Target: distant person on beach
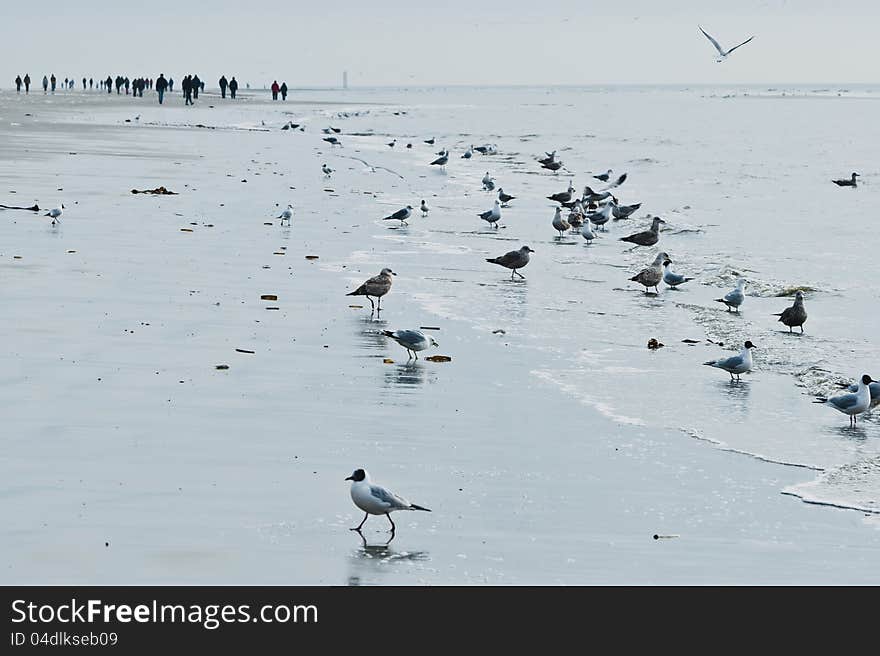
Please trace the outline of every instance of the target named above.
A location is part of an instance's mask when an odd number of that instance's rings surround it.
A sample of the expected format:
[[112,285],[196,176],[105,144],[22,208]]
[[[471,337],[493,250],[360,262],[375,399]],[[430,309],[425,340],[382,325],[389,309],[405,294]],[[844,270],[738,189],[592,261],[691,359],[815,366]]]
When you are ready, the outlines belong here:
[[129,96],[130,81],[128,77],[124,77],[123,83],[125,90],[125,94]]
[[29,75],[27,72],[23,80],[26,92],[27,95],[29,92],[29,88],[31,80]]
[[110,75],[109,74],[105,81],[105,85],[108,94],[111,93],[112,89],[112,79]]
[[191,90],[194,99],[198,99],[199,91],[201,87],[201,81],[196,73],[195,75],[192,76],[190,84],[191,84]]
[[64,89],[68,88],[68,78],[65,78],[63,84],[62,89]]
[[238,84],[234,76],[233,76],[229,83],[229,89],[231,98],[233,99],[236,97],[236,93],[238,88]]
[[273,81],[272,86],[271,84],[272,99],[277,101],[280,88],[278,84],[277,81]]
[[89,78],[89,89],[92,90],[93,88],[93,78]]
[[82,78],[82,82],[83,90],[85,91],[87,88],[87,80],[84,76],[84,78]]
[[57,81],[55,76],[53,72],[50,79],[51,85],[51,91],[54,95],[54,93],[56,89],[56,85]]
[[20,75],[17,75],[15,82],[17,93],[20,93],[21,88],[22,84],[22,79]]
[[227,86],[228,86],[228,82],[224,74],[219,81],[219,85],[221,92],[221,98],[225,98]]
[[182,87],[183,93],[185,97],[185,105],[193,105],[192,94],[192,85],[191,76],[187,74],[184,78],[182,82]]
[[45,95],[48,91],[48,78],[44,75],[42,82],[42,84],[44,91]]
[[286,84],[286,82],[283,82],[280,88],[280,92],[282,96],[282,100],[286,102],[287,91],[288,93],[288,88]]
[[155,87],[158,97],[159,104],[163,104],[163,99],[165,91],[168,86],[168,83],[164,76],[162,72],[155,82]]
[[168,83],[168,89],[169,93],[173,92],[173,88],[174,82],[173,78],[170,78],[169,76]]

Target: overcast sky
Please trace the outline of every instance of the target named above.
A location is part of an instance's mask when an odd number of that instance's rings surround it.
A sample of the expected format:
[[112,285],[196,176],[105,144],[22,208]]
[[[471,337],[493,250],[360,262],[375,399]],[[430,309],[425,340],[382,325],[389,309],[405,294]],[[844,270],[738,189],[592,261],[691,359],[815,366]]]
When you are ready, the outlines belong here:
[[[257,86],[277,78],[292,87],[340,85],[343,70],[349,71],[349,86],[475,84],[734,83],[816,83],[877,82],[880,43],[875,36],[880,4],[869,0],[830,3],[818,0],[604,0],[441,0],[429,4],[415,0],[332,0],[326,1],[266,0],[191,2],[184,0],[149,0],[139,3],[116,0],[2,0],[0,54],[0,86],[8,89],[17,73],[29,72],[34,81],[53,71],[58,78],[123,74],[156,76],[161,71],[178,79],[186,72],[196,72],[214,86],[221,72]],[[698,22],[727,48],[756,34],[756,40],[733,53],[728,61],[716,65],[712,46],[698,31]]]

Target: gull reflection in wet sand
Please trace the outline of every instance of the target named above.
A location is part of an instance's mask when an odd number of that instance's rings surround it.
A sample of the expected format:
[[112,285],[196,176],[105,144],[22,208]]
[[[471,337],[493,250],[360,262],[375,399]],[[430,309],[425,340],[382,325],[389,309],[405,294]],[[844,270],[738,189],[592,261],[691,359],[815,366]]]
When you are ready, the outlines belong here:
[[[422,363],[415,361],[411,361],[406,363],[392,366],[386,365],[384,382],[387,387],[396,387],[411,388],[419,386],[425,383],[428,379],[428,370]],[[437,374],[432,374],[432,378]]]
[[360,547],[351,553],[349,560],[351,572],[348,578],[348,586],[358,586],[364,584],[377,584],[380,577],[390,572],[389,567],[404,563],[415,563],[430,560],[430,554],[426,551],[396,551],[389,546],[394,538],[393,534],[387,542],[370,545],[361,531],[356,531],[362,543]]

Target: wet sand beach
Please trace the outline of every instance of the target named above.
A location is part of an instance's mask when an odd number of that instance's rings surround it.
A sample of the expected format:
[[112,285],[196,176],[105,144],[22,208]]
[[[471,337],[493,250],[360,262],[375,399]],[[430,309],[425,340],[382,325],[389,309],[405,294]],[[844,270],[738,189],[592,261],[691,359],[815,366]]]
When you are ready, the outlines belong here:
[[[859,282],[878,251],[871,212],[879,203],[870,182],[851,194],[830,184],[817,153],[836,148],[810,117],[832,117],[831,125],[866,124],[876,98],[726,94],[712,90],[457,90],[295,91],[283,105],[254,92],[231,104],[208,92],[190,109],[175,93],[163,106],[99,93],[20,97],[0,92],[0,204],[66,206],[58,227],[40,213],[0,209],[0,278],[3,297],[0,402],[5,420],[0,564],[5,584],[542,584],[879,583],[880,446],[876,411],[851,432],[844,416],[810,401],[840,378],[880,372],[876,333],[877,288]],[[610,167],[630,174],[618,196],[644,205],[633,219],[616,222],[589,247],[579,235],[555,239],[548,196]],[[348,529],[362,520],[343,479],[358,467],[433,513],[396,513],[397,535],[387,547],[386,519],[373,516],[363,528],[367,546]],[[698,279],[651,297],[628,280],[661,249],[670,252],[677,270]],[[759,345],[756,370],[738,385],[701,362],[730,353],[746,338]],[[808,285],[806,335],[790,337],[771,315],[792,303],[782,291]],[[365,298],[345,295],[386,266],[398,273],[377,318]],[[496,231],[477,218],[496,198],[479,183],[487,169],[515,197]],[[424,327],[439,344],[414,361],[380,331]],[[627,252],[617,238],[649,226],[648,213],[667,219],[658,246]],[[536,250],[521,282],[485,260],[525,244]],[[740,318],[712,300],[730,288],[739,272],[751,280]],[[880,136],[872,125],[860,139],[838,134],[853,160],[868,161]],[[542,172],[533,159],[556,147],[572,174]],[[459,159],[468,144],[499,143],[499,155]],[[408,203],[416,208],[406,227],[381,219]],[[859,211],[828,226],[825,208],[842,205]],[[452,149],[447,173],[428,165],[443,145]],[[321,127],[340,127],[341,148],[322,142]],[[721,113],[732,120],[726,133],[706,117]],[[290,228],[276,218],[289,202],[295,208]],[[131,194],[163,185],[177,195]],[[302,122],[306,131],[280,129],[287,121]],[[423,219],[417,207],[423,197],[432,211]],[[666,345],[650,352],[649,337]]]

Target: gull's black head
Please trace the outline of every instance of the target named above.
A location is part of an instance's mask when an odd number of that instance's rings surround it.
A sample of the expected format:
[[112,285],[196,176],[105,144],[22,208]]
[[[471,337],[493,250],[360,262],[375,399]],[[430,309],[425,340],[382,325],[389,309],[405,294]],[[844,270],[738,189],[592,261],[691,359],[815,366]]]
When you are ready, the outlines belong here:
[[365,470],[361,469],[357,469],[348,477],[344,480],[351,480],[355,482],[359,482],[364,480],[366,476]]
[[875,382],[869,375],[865,374],[864,376],[863,374],[862,380],[863,384],[868,385],[873,382]]
[[750,341],[746,341],[744,345],[746,349],[754,349],[756,348],[752,342]]
[[664,267],[665,266],[669,266],[671,263],[671,261],[667,259],[663,262]]

